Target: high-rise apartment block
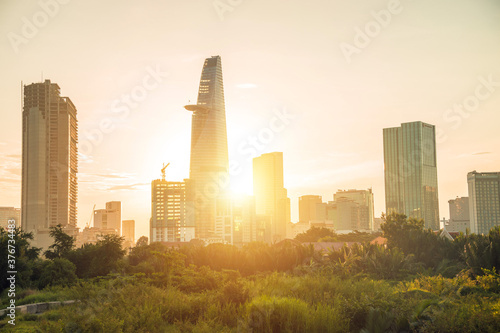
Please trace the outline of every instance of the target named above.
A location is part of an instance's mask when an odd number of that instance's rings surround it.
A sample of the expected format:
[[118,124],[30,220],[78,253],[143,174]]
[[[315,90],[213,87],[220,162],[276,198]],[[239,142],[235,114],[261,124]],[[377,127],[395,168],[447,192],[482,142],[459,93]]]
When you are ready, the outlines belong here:
[[22,229],[27,232],[34,232],[35,236],[34,245],[45,248],[53,242],[48,235],[48,228],[60,225],[70,234],[76,234],[77,216],[77,174],[78,170],[77,147],[78,136],[77,113],[76,107],[68,97],[62,97],[60,93],[60,87],[48,80],[42,83],[35,83],[24,86],[22,141],[23,141],[22,162],[22,200],[21,207]]
[[192,119],[190,169],[190,179],[196,204],[195,212],[196,238],[203,239],[215,238],[216,199],[219,195],[223,196],[229,184],[229,168],[225,108],[222,68],[220,55],[205,59],[200,81],[197,104],[184,106],[187,110],[193,112]]
[[439,230],[439,213],[436,148],[436,134],[435,126],[418,121],[419,122],[402,123],[401,127],[385,128],[383,132],[385,182],[386,214],[395,212],[426,221],[424,227]]
[[445,224],[445,229],[449,232],[461,232],[466,233],[467,229],[471,230],[470,229],[469,201],[469,197],[463,197],[448,201],[449,205],[450,218],[447,224]]
[[15,222],[16,227],[19,227],[21,222],[20,217],[20,210],[19,208],[9,207],[0,207],[0,227],[6,229],[7,229],[10,220],[14,220]]
[[325,216],[322,212],[325,208],[322,201],[322,197],[318,195],[306,195],[299,197],[299,222],[307,222],[311,221],[324,220]]
[[290,200],[287,196],[287,191],[284,187],[283,166],[283,152],[274,152],[261,155],[253,159],[253,175],[254,191],[256,211],[257,215],[266,215],[271,217],[271,241],[276,242],[286,238],[287,225],[290,220]]
[[470,229],[472,233],[483,234],[487,234],[492,227],[500,225],[500,172],[478,172],[474,171],[467,174],[469,199]]
[[334,228],[337,230],[348,230],[369,231],[374,230],[374,199],[372,189],[364,190],[359,190],[351,189],[349,190],[340,190],[335,193],[333,202],[329,202],[327,209],[328,218],[333,221]]
[[190,181],[187,179],[182,182],[177,182],[162,180],[154,180],[152,183],[151,193],[152,201],[152,215],[150,223],[150,242],[188,242],[195,237],[195,232],[193,192]]

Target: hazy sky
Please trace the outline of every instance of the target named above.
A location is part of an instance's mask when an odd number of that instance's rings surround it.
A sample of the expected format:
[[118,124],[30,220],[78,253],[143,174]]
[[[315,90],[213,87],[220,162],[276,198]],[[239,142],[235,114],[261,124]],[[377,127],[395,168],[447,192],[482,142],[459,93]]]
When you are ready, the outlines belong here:
[[[21,85],[40,81],[42,77],[60,85],[62,94],[71,98],[78,111],[80,147],[78,220],[81,228],[90,220],[93,205],[103,209],[106,201],[122,200],[124,219],[136,219],[136,237],[148,235],[150,212],[150,183],[161,176],[162,163],[170,162],[167,172],[168,180],[181,180],[189,175],[191,114],[183,109],[184,105],[195,101],[204,58],[214,55],[222,56],[230,159],[242,167],[231,179],[234,192],[252,193],[251,153],[284,152],[285,184],[292,202],[292,221],[298,218],[298,196],[317,193],[327,202],[338,189],[374,189],[376,217],[385,210],[383,167],[382,128],[418,120],[436,125],[440,133],[438,139],[438,178],[441,217],[449,217],[447,200],[467,195],[466,173],[470,171],[500,171],[500,2],[496,0],[300,1],[294,0],[83,1],[53,0],[30,1],[0,0],[1,119],[0,124],[0,206],[20,206],[21,178]],[[285,114],[289,115],[280,121],[273,118]]]

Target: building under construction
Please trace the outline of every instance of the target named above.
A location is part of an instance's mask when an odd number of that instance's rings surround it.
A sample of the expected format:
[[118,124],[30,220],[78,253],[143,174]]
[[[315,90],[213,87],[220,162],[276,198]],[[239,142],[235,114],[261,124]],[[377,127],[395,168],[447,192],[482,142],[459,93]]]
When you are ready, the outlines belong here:
[[181,182],[166,181],[165,176],[165,170],[168,165],[162,168],[162,179],[153,180],[151,187],[152,208],[152,215],[150,223],[150,242],[188,242],[195,237],[194,205],[192,187],[188,178]]

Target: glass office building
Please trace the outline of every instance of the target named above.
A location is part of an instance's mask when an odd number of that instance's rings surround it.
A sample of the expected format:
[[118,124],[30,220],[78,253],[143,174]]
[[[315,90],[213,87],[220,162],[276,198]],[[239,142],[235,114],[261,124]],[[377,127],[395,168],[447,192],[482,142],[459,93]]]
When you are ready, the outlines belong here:
[[215,238],[215,206],[217,197],[223,194],[229,186],[229,167],[224,96],[221,60],[220,56],[213,56],[205,60],[200,81],[197,104],[184,106],[187,110],[193,112],[192,121],[190,166],[190,179],[193,187],[195,198],[195,211],[196,237],[203,239]]
[[468,182],[469,202],[470,226],[471,232],[479,234],[488,234],[489,230],[495,226],[500,225],[500,172],[484,172],[482,173],[475,171],[468,173],[467,178]]
[[421,122],[401,123],[401,127],[387,128],[383,130],[386,213],[389,214],[395,212],[419,219],[424,219],[425,227],[435,230],[439,229],[439,214],[436,149],[435,126]]

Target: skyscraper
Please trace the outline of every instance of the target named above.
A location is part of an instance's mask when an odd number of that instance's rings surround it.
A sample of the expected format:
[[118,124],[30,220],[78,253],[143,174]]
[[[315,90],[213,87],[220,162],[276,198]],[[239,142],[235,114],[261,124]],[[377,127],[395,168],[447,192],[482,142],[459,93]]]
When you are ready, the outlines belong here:
[[322,197],[318,195],[305,195],[300,197],[299,198],[299,222],[307,222],[319,220],[317,217],[318,213],[317,205],[322,205]]
[[124,238],[123,247],[125,248],[129,248],[134,246],[135,244],[135,220],[123,220],[122,223],[122,237]]
[[24,231],[35,233],[35,245],[42,247],[50,245],[51,241],[48,235],[48,228],[61,224],[70,233],[75,232],[77,221],[77,146],[78,136],[77,109],[68,97],[60,97],[60,86],[48,80],[42,83],[34,83],[24,87],[23,119],[22,184],[21,224]]
[[287,191],[284,187],[283,168],[283,152],[275,152],[262,155],[253,159],[253,178],[256,213],[259,215],[266,215],[271,217],[271,241],[274,242],[282,240],[286,238],[286,227],[288,222],[290,222],[290,200],[287,196]]
[[403,213],[409,217],[424,219],[426,228],[439,230],[439,213],[435,130],[435,126],[418,121],[418,122],[403,123],[400,127],[383,129],[384,157],[385,181],[386,213],[389,214],[394,212]]
[[224,193],[229,184],[229,172],[227,136],[221,60],[220,56],[214,56],[205,60],[200,81],[197,104],[184,106],[187,110],[193,112],[192,119],[190,168],[190,179],[193,185],[195,200],[195,210],[196,238],[207,239],[215,236],[215,205],[217,196]]
[[469,201],[470,227],[470,231],[479,234],[487,234],[492,227],[500,225],[500,172],[485,172],[481,173],[474,171],[467,174],[468,185]]

